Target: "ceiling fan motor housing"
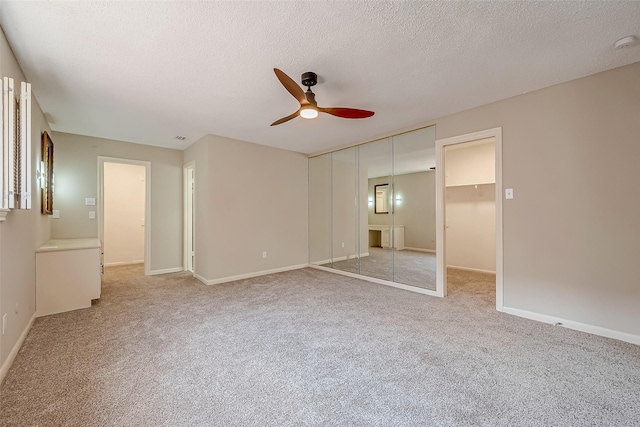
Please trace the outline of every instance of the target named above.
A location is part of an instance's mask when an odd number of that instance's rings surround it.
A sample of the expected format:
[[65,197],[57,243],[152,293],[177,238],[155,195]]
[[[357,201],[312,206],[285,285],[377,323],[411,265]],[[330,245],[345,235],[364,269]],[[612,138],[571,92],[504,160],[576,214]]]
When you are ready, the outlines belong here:
[[315,86],[317,83],[317,74],[313,72],[304,72],[301,77],[303,85],[308,87]]

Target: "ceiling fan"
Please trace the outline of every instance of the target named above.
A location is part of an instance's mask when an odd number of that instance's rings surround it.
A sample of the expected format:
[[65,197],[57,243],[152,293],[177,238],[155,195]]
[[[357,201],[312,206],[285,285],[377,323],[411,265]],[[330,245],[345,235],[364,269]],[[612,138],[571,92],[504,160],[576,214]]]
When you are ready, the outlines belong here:
[[320,112],[327,113],[338,117],[350,119],[357,119],[370,117],[374,115],[374,112],[365,110],[349,108],[326,108],[318,107],[315,98],[315,94],[311,91],[311,87],[317,84],[317,73],[309,72],[302,74],[302,84],[308,88],[306,92],[281,70],[274,68],[275,74],[287,91],[299,101],[300,107],[297,111],[290,115],[273,122],[270,126],[274,126],[288,121],[298,116],[308,119],[316,118]]

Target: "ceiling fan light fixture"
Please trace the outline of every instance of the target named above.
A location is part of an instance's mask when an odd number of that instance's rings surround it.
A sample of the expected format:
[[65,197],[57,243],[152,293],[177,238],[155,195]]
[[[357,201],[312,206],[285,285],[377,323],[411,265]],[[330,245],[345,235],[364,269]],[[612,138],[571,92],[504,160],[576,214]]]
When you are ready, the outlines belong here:
[[317,109],[311,106],[306,106],[300,109],[300,115],[302,118],[309,119],[313,119],[319,116],[317,115],[319,114]]
[[300,104],[300,108],[293,113],[274,122],[269,126],[274,126],[284,123],[297,117],[301,117],[307,119],[315,119],[321,112],[338,117],[349,119],[358,119],[367,118],[373,116],[375,112],[351,108],[326,108],[318,107],[317,103],[315,99],[315,94],[311,91],[311,87],[317,83],[317,75],[312,72],[307,72],[302,75],[302,82],[307,88],[306,92],[288,76],[279,69],[274,68],[274,72],[279,81],[284,87]]

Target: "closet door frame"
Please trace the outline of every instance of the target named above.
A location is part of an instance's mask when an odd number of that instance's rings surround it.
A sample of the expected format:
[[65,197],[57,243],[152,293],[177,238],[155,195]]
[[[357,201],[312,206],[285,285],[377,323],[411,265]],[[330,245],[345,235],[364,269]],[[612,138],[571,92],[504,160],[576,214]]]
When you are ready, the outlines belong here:
[[444,148],[448,146],[493,137],[495,141],[495,217],[496,265],[496,311],[503,311],[503,223],[502,206],[503,202],[502,193],[502,128],[498,127],[477,132],[436,140],[436,252],[437,256],[436,263],[436,295],[444,298],[447,294],[446,281],[445,222],[445,179]]

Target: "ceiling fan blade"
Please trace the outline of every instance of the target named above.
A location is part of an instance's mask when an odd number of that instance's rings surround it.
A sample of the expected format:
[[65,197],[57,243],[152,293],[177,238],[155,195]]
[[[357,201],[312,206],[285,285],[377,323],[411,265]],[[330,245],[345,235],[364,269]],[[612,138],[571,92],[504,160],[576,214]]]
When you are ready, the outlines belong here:
[[348,108],[319,108],[319,111],[333,115],[338,117],[350,119],[357,119],[372,117],[375,113],[371,111],[358,109]]
[[289,93],[293,96],[302,104],[308,103],[307,102],[304,91],[298,84],[282,71],[274,67],[274,72],[281,83]]
[[297,110],[296,112],[290,115],[280,119],[272,123],[271,126],[279,125],[299,116],[299,112]]

